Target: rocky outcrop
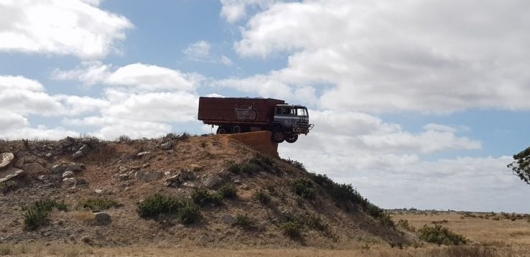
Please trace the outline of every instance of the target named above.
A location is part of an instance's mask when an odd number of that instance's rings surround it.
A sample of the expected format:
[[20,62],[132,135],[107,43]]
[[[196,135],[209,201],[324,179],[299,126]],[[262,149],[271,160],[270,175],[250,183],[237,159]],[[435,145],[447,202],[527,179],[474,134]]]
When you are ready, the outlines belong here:
[[7,152],[8,153],[3,153],[0,155],[1,159],[0,160],[0,169],[6,168],[7,166],[11,164],[11,163],[14,159],[14,157],[15,157],[13,153]]

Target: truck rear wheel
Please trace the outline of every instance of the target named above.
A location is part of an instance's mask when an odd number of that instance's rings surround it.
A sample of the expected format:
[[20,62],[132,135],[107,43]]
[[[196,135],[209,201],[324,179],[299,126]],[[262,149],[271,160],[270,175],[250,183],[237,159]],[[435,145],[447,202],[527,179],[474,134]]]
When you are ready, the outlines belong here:
[[240,126],[237,125],[232,128],[232,133],[241,133],[242,130]]
[[298,137],[298,135],[297,134],[293,134],[293,135],[286,136],[288,137],[284,140],[289,143],[293,143],[297,141]]

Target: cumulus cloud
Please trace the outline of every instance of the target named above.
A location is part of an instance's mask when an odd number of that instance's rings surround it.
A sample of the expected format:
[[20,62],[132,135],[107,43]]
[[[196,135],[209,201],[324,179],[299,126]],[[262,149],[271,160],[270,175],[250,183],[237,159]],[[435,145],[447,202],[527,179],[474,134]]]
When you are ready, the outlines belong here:
[[133,27],[129,20],[124,17],[98,8],[100,1],[94,0],[53,0],[49,1],[19,0],[15,1],[4,1],[0,6],[0,51],[47,54],[68,55],[73,55],[83,59],[90,59],[101,58],[113,51],[118,53],[117,42],[126,38],[124,31]]
[[233,23],[237,21],[246,17],[247,15],[247,9],[250,7],[255,7],[261,9],[265,9],[273,3],[279,0],[221,0],[222,7],[221,12],[221,16],[225,18],[228,22]]
[[192,44],[185,49],[184,52],[188,58],[195,59],[205,59],[209,57],[211,47],[209,43],[203,40],[197,42]]
[[122,86],[129,87],[130,90],[143,92],[148,91],[177,91],[181,90],[188,91],[193,91],[197,85],[204,78],[200,75],[195,73],[184,73],[178,70],[175,70],[160,66],[140,63],[131,64],[116,68],[111,65],[104,64],[96,61],[97,62],[84,62],[73,70],[54,70],[52,77],[61,80],[78,80],[87,85],[101,84],[113,86]]
[[[275,83],[262,83],[261,91],[273,90],[277,83],[291,85],[290,81],[297,81],[317,87],[323,86],[324,93],[319,99],[320,106],[329,109],[345,109],[375,113],[408,110],[430,113],[448,113],[471,108],[493,108],[513,110],[529,110],[530,105],[525,96],[530,94],[530,89],[527,85],[530,79],[525,71],[529,69],[530,50],[524,44],[530,40],[529,30],[530,22],[524,18],[528,2],[515,0],[498,3],[485,3],[475,0],[459,4],[457,9],[443,1],[418,2],[414,1],[401,2],[325,0],[298,2],[275,2],[249,19],[242,31],[242,39],[234,44],[237,53],[245,57],[256,56],[266,58],[281,53],[289,54],[288,65],[282,69],[268,74],[261,79]],[[237,6],[237,1],[231,4]]]
[[0,108],[21,115],[34,114],[38,114],[47,116],[51,116],[62,110],[61,104],[44,92],[44,87],[37,81],[20,76],[0,76]]

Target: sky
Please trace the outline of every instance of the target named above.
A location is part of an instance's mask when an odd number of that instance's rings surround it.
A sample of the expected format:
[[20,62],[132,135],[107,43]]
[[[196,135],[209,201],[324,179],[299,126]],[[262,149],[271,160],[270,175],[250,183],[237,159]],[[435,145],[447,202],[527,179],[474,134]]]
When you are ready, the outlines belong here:
[[530,213],[530,187],[513,175],[506,165],[513,161],[512,156],[530,145],[527,134],[530,129],[530,15],[530,2],[523,0],[486,1],[405,0],[401,1],[362,0],[157,0],[0,0],[0,139],[59,139],[69,136],[91,136],[113,141],[124,135],[133,138],[156,138],[171,133],[205,134],[216,130],[197,121],[198,97],[203,96],[258,97],[279,99],[308,107],[313,130],[293,144],[283,143],[279,146],[280,158],[301,161],[309,171],[326,175],[337,182],[350,184],[373,203],[383,208],[403,208]]

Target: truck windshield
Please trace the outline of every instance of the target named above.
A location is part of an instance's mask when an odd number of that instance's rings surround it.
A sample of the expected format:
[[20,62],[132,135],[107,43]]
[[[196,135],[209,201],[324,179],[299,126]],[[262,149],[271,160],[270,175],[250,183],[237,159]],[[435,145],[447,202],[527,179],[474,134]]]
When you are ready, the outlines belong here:
[[294,113],[298,116],[308,116],[307,109],[305,108],[294,108],[296,109],[292,109],[296,111],[296,113]]

